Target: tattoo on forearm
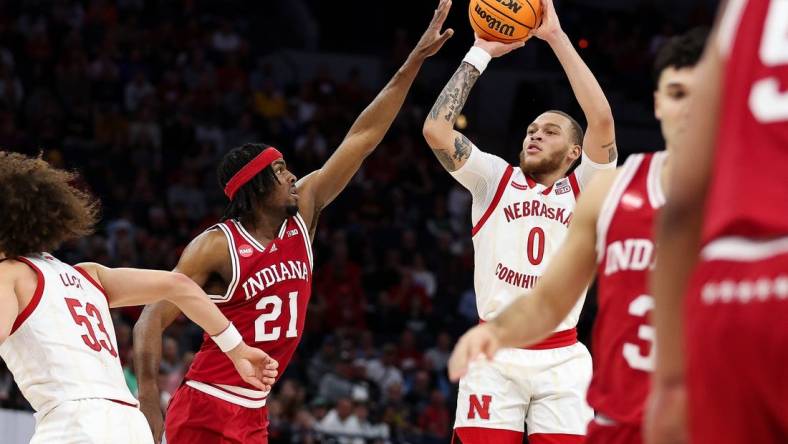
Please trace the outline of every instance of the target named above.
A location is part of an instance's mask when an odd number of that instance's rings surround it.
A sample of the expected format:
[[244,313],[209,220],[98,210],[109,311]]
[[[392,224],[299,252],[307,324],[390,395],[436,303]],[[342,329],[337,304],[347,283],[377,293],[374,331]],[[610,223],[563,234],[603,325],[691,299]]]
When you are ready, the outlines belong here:
[[471,89],[480,76],[479,71],[469,63],[463,62],[444,88],[435,103],[430,113],[429,119],[436,120],[441,116],[448,122],[454,123],[459,115],[466,102]]
[[460,135],[454,139],[454,153],[446,149],[433,149],[434,153],[444,168],[451,172],[456,171],[459,167],[459,163],[464,161],[469,158],[472,145],[470,141],[463,135]]
[[602,146],[602,148],[608,150],[608,162],[612,162],[616,160],[618,156],[617,148],[615,140],[613,140],[613,141],[609,143]]

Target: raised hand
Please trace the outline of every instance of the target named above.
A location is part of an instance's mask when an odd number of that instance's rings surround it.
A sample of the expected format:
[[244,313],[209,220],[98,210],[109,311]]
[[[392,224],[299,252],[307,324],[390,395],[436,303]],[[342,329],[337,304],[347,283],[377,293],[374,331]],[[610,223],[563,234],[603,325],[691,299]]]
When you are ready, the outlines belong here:
[[449,379],[455,382],[465,375],[471,362],[483,355],[488,359],[492,359],[497,351],[500,347],[500,342],[495,334],[491,324],[484,324],[473,328],[464,334],[457,343],[448,362]]
[[441,30],[452,4],[452,0],[440,0],[439,4],[427,29],[418,42],[413,52],[422,58],[427,58],[437,53],[448,39],[454,34],[454,30],[450,28],[442,32]]
[[542,40],[548,40],[558,34],[563,32],[552,0],[541,0],[541,8],[542,12],[540,22],[531,34]]
[[237,371],[244,381],[263,391],[269,392],[278,374],[278,362],[261,350],[248,346],[243,342],[226,354],[233,362]]
[[484,50],[494,58],[502,56],[516,49],[523,47],[527,39],[523,41],[511,43],[506,43],[484,40],[476,34],[476,38],[474,44],[474,46],[478,47]]

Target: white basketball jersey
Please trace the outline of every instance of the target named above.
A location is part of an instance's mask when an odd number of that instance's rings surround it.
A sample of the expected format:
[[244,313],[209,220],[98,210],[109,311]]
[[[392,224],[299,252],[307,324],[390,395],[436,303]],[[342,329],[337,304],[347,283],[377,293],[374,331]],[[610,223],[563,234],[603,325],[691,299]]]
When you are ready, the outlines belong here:
[[[546,269],[548,263],[565,239],[582,183],[587,183],[594,171],[585,159],[577,171],[547,187],[526,176],[519,167],[510,166],[504,160],[474,148],[464,167],[453,173],[454,177],[470,190],[474,196],[473,239],[475,258],[474,283],[479,319],[488,320],[496,317],[517,297],[530,292]],[[585,298],[585,289],[576,305],[555,331],[569,330],[576,326]],[[595,169],[612,168],[615,163],[608,165],[597,165]],[[481,200],[485,206],[478,206]]]
[[6,363],[22,393],[40,416],[65,401],[95,398],[108,399],[134,405],[138,404],[127,387],[118,355],[115,334],[106,296],[88,274],[61,262],[49,254],[41,254],[19,259],[35,270],[38,276],[38,287],[28,306],[19,315],[9,336],[0,346],[0,356]]

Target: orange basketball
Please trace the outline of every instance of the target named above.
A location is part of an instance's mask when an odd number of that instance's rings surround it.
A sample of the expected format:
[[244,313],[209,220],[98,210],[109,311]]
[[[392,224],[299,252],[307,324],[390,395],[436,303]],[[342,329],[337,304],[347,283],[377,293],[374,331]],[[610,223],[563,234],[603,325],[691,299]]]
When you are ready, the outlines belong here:
[[541,11],[541,0],[471,0],[469,6],[469,19],[474,30],[482,39],[507,43],[525,40],[532,29],[537,26]]

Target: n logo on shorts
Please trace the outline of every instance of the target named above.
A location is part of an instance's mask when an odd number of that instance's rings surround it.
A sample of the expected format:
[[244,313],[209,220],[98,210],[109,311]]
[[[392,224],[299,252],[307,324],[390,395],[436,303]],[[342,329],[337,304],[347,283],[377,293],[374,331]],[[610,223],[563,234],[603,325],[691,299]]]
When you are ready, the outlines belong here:
[[477,415],[482,419],[486,420],[490,420],[489,412],[489,408],[492,397],[489,395],[482,395],[481,403],[477,395],[469,395],[469,403],[470,405],[468,415],[468,419],[475,419]]

